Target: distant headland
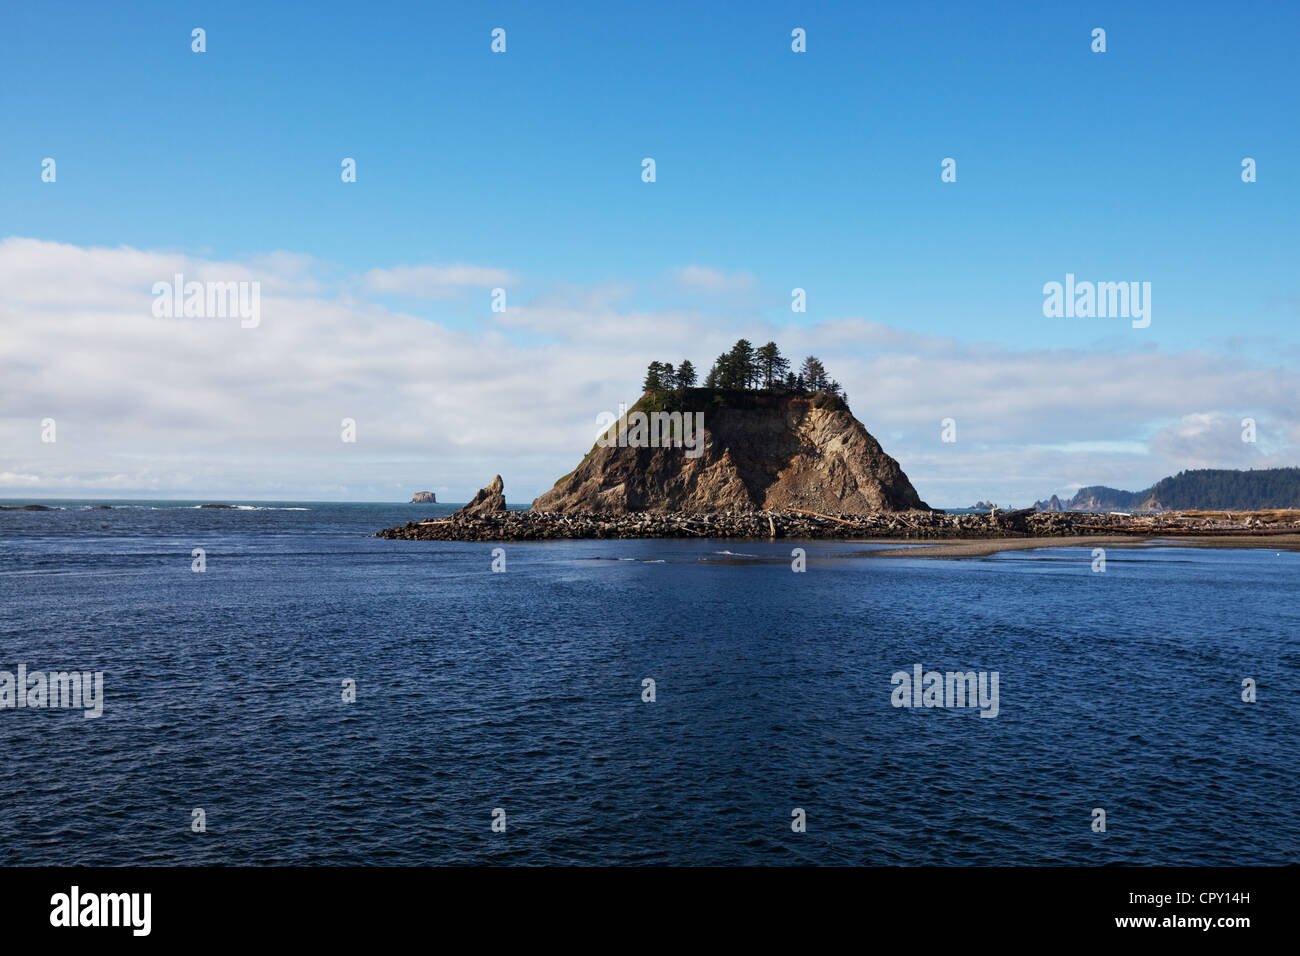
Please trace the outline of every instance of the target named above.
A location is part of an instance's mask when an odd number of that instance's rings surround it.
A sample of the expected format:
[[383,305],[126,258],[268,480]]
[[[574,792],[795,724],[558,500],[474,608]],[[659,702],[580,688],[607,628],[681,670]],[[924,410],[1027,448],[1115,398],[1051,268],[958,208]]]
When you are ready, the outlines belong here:
[[1244,470],[1220,469],[1187,470],[1161,480],[1143,491],[1133,492],[1099,485],[1083,487],[1069,501],[1061,502],[1054,494],[1050,499],[1034,503],[1037,510],[1084,511],[1122,511],[1147,512],[1192,510],[1222,510],[1241,511],[1300,508],[1300,467]]

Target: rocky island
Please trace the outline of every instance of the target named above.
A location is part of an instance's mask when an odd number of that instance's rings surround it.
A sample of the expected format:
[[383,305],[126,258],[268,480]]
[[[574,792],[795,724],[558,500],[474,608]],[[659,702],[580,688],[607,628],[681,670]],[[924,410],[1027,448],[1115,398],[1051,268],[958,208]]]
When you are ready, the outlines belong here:
[[409,503],[416,504],[429,504],[436,503],[436,496],[433,492],[425,491],[415,492]]
[[606,429],[576,467],[524,510],[507,511],[501,475],[452,517],[415,522],[377,532],[379,538],[473,541],[678,537],[685,538],[943,540],[1088,539],[1216,538],[1271,536],[1279,548],[1300,543],[1300,511],[1117,513],[1059,511],[1060,502],[1004,512],[984,501],[989,513],[956,515],[933,509],[922,501],[900,466],[849,410],[847,397],[812,356],[795,376],[772,342],[756,351],[743,339],[732,351],[720,356],[703,387],[696,387],[693,367],[651,363],[642,397]]
[[[534,512],[619,514],[680,512],[707,513],[782,510],[787,508],[867,514],[913,510],[929,511],[900,467],[842,404],[831,404],[816,396],[753,394],[692,389],[666,398],[648,393],[609,430],[572,472],[532,503]],[[700,427],[698,456],[681,447],[646,447],[634,434],[644,415],[648,430],[655,414],[666,415],[670,431],[679,415],[697,415]]]

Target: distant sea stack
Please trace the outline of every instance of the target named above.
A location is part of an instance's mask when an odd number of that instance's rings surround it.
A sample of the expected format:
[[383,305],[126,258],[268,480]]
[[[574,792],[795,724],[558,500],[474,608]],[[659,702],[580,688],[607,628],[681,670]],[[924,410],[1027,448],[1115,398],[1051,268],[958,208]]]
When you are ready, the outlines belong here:
[[[899,466],[834,394],[775,394],[741,389],[686,388],[673,391],[647,391],[625,416],[613,424],[574,470],[533,502],[532,511],[608,513],[757,511],[790,508],[844,514],[929,510]],[[641,425],[646,418],[679,413],[692,424],[676,434],[685,438],[685,447],[646,447],[645,436],[663,433]]]
[[461,517],[499,512],[505,512],[507,508],[503,492],[503,480],[498,474],[491,483],[478,492],[472,501],[457,511],[452,517]]
[[436,503],[436,497],[434,493],[426,491],[415,492],[410,502],[411,504],[431,504]]

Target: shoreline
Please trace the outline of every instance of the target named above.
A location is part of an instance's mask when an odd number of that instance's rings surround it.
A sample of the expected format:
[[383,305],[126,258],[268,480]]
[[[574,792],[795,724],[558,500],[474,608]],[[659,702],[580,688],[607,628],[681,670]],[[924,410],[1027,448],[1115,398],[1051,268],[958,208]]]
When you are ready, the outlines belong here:
[[1277,534],[1186,536],[1137,536],[1103,535],[1050,538],[1033,538],[1017,537],[982,539],[950,539],[931,542],[901,541],[883,541],[879,543],[908,546],[876,549],[852,553],[851,557],[911,557],[960,559],[987,556],[1008,551],[1077,547],[1102,547],[1120,549],[1142,549],[1154,547],[1168,547],[1253,549],[1300,552],[1300,533]]
[[933,557],[1049,546],[1069,546],[1106,539],[1131,547],[1166,538],[1201,547],[1271,547],[1292,550],[1300,539],[1300,509],[1250,512],[1171,512],[1144,514],[1021,511],[957,515],[940,512],[918,511],[828,515],[796,508],[780,510],[700,513],[686,512],[626,512],[620,513],[501,511],[411,522],[376,532],[374,536],[391,540],[506,541],[684,538],[748,540],[815,539],[910,544],[930,542],[923,550]]

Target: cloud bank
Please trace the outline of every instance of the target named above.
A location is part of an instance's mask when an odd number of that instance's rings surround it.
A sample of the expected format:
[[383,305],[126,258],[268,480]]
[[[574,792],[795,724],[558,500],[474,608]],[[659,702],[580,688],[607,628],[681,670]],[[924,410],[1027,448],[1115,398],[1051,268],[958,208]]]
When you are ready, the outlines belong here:
[[[494,314],[483,295],[477,328],[408,314],[374,301],[383,294],[439,301],[461,290],[508,286],[517,281],[507,268],[473,265],[402,265],[340,280],[308,257],[281,252],[245,262],[211,261],[173,252],[82,247],[11,237],[0,249],[0,497],[117,496],[403,500],[414,490],[435,490],[443,501],[465,500],[499,471],[510,501],[524,504],[573,467],[594,441],[597,414],[635,400],[648,361],[690,359],[703,372],[737,337],[776,341],[794,361],[816,353],[848,391],[854,412],[902,465],[924,499],[937,506],[963,506],[983,497],[1009,506],[1099,483],[1135,489],[1187,467],[1265,467],[1300,464],[1300,378],[1293,369],[1204,351],[1033,349],[931,336],[850,316],[807,326],[755,314],[748,320],[712,313],[707,294],[693,308],[632,309],[630,286],[552,287]],[[197,281],[261,283],[261,322],[243,329],[237,319],[154,317],[151,288],[178,273]],[[677,276],[710,294],[750,280],[686,265]],[[1241,420],[1255,419],[1258,441],[1241,442]],[[956,420],[957,442],[940,441],[944,418]],[[356,442],[342,442],[343,419],[355,421]],[[45,419],[55,420],[56,442],[41,441]]]

